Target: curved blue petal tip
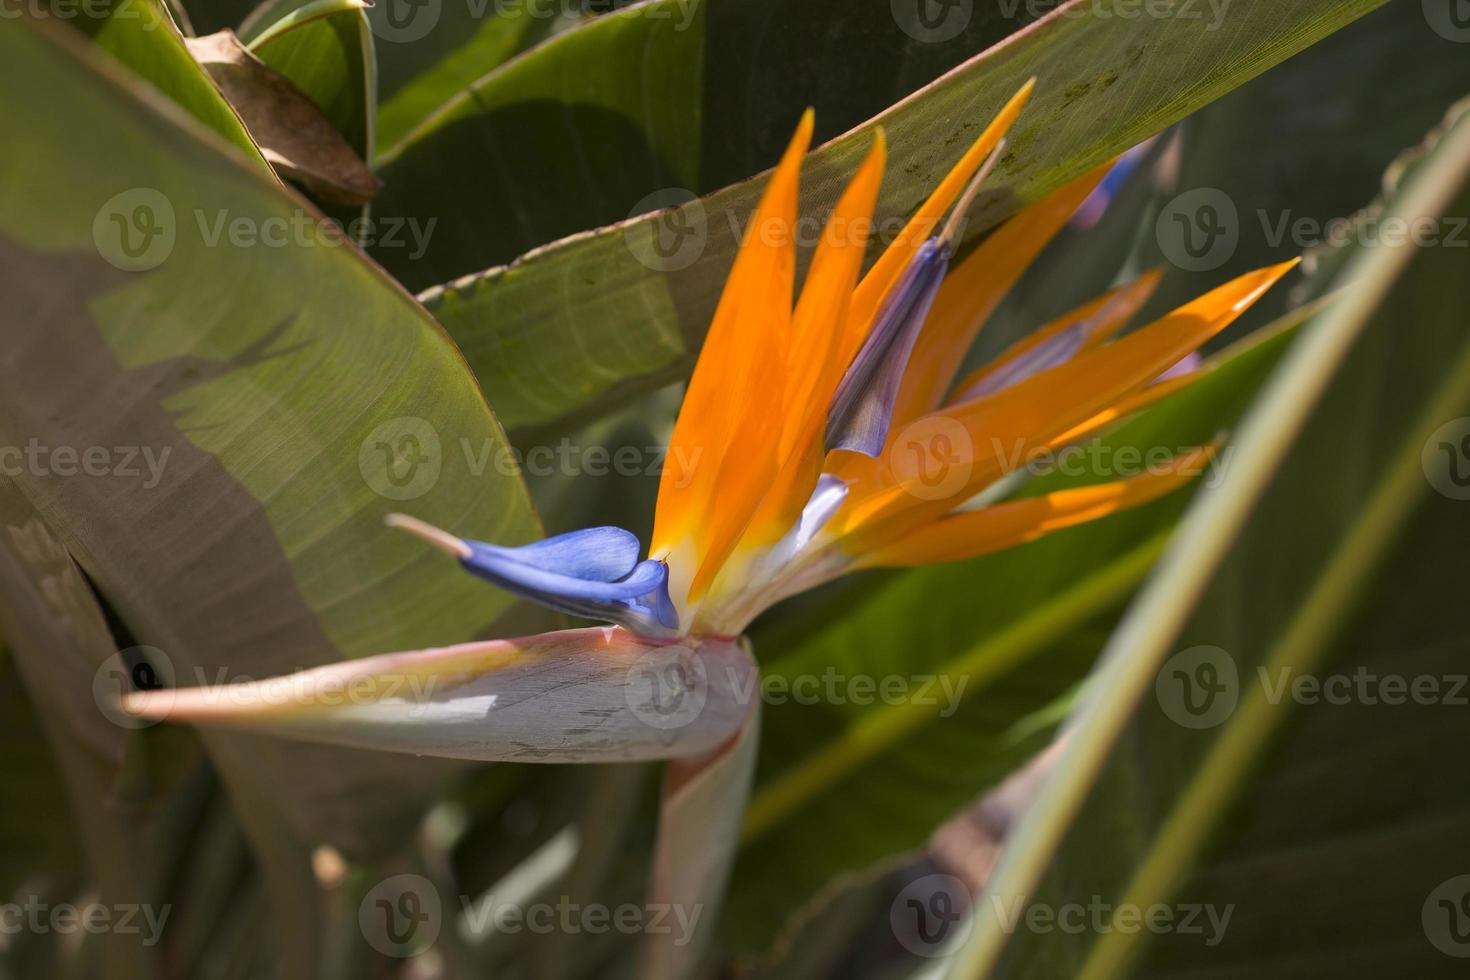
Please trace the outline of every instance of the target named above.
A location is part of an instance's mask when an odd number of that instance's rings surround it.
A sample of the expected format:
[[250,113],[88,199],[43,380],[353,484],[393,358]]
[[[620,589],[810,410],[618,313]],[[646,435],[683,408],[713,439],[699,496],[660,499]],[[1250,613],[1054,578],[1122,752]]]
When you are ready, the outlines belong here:
[[599,527],[572,532],[518,547],[506,547],[470,540],[464,542],[470,553],[460,558],[462,566],[477,576],[512,593],[575,616],[611,622],[643,635],[665,635],[678,631],[678,615],[668,593],[668,569],[662,561],[637,561],[641,548],[636,535],[615,527]]

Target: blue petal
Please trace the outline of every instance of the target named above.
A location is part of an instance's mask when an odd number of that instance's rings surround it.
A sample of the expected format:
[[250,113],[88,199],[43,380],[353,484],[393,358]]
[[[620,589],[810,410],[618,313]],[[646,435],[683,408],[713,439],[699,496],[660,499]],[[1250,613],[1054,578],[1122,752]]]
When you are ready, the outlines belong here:
[[987,373],[968,389],[959,395],[956,401],[966,401],[1003,391],[1044,371],[1070,361],[1093,331],[1095,324],[1086,321],[1077,323],[993,371]]
[[668,569],[662,561],[637,562],[638,540],[633,534],[616,528],[596,528],[563,535],[520,547],[509,548],[476,541],[465,541],[472,553],[460,563],[473,574],[515,594],[572,615],[617,623],[639,633],[656,634],[678,630],[678,615],[667,593]]
[[831,519],[847,498],[849,491],[848,485],[836,475],[823,473],[808,501],[794,530],[794,550],[799,551],[805,548]]
[[843,480],[832,474],[822,473],[798,520],[772,548],[763,560],[765,569],[776,569],[784,566],[791,561],[814,540],[816,536],[830,521],[848,496],[849,488]]
[[539,568],[578,578],[612,582],[627,577],[638,563],[641,545],[636,535],[621,528],[606,526],[575,531],[549,538],[516,548],[501,548],[497,550],[517,561]]
[[884,301],[866,341],[841,381],[830,410],[825,436],[825,449],[845,449],[876,457],[883,449],[902,377],[914,345],[931,308],[947,270],[951,253],[948,244],[937,238],[924,243]]
[[1072,360],[1085,343],[1093,338],[1098,331],[1116,322],[1120,310],[1131,301],[1124,295],[1120,294],[1104,304],[1090,316],[1080,320],[1053,336],[998,367],[985,371],[974,384],[956,393],[952,401],[960,403],[995,394],[1013,387],[1039,374]]
[[1099,184],[1077,209],[1069,223],[1072,228],[1086,231],[1097,225],[1114,199],[1120,194],[1130,178],[1142,162],[1158,138],[1154,136],[1135,146],[1122,155]]

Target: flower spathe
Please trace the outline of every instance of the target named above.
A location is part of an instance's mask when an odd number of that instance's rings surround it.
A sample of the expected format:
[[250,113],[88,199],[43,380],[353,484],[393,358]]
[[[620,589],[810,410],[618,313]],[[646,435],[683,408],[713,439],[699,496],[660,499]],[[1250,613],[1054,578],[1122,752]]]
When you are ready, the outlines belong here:
[[[774,172],[733,264],[674,428],[670,450],[705,462],[690,473],[662,475],[649,558],[639,563],[637,540],[615,528],[590,529],[516,549],[441,538],[467,569],[517,593],[577,615],[603,619],[644,635],[739,635],[759,612],[786,597],[857,568],[957,560],[1015,545],[1158,497],[1182,485],[1209,459],[1209,448],[1180,455],[1161,471],[1097,486],[971,507],[976,497],[1008,474],[999,446],[1038,450],[1063,447],[1188,384],[1193,375],[1177,366],[1233,321],[1296,263],[1287,263],[1245,275],[1118,339],[1114,338],[1152,295],[1160,277],[1148,273],[1044,327],[957,384],[956,371],[980,328],[1006,292],[1109,172],[1103,165],[1026,208],[954,264],[954,232],[1032,92],[1030,82],[1014,96],[865,274],[869,228],[888,153],[882,131],[834,208],[797,296],[795,229],[800,173],[814,124],[808,111]],[[937,493],[907,461],[938,430],[962,475]]]

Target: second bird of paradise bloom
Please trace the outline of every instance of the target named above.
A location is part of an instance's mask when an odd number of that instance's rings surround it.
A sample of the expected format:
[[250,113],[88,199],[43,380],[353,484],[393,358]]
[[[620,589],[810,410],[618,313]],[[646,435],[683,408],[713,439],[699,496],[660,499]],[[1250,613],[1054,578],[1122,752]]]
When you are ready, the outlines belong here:
[[641,562],[637,537],[614,527],[578,531],[517,549],[467,541],[396,514],[391,523],[427,537],[460,559],[467,569],[497,585],[577,616],[608,621],[643,636],[737,637],[766,607],[858,568],[952,561],[999,550],[1157,498],[1187,482],[1207,460],[1209,448],[1177,456],[1166,466],[1127,480],[973,507],[975,498],[1006,475],[1016,452],[1056,451],[1190,383],[1191,374],[1170,371],[1232,322],[1296,263],[1288,263],[1243,275],[1121,339],[1113,339],[1149,299],[1160,278],[1153,272],[1109,292],[1035,332],[968,377],[955,381],[961,361],[998,302],[1109,171],[1106,164],[1019,213],[956,264],[955,234],[1033,89],[1029,82],[1004,108],[866,273],[867,235],[885,168],[886,146],[882,131],[832,212],[794,304],[799,173],[812,136],[813,113],[807,112],[768,185],[727,280],[673,431],[671,456],[702,461],[690,471],[664,470],[649,557]]

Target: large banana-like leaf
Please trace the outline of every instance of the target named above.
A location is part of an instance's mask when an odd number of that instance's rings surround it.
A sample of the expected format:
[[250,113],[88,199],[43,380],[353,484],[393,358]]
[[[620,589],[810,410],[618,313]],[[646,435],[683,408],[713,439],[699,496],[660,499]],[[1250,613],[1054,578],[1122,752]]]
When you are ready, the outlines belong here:
[[[657,0],[573,31],[495,73],[387,159],[378,216],[437,223],[423,261],[411,261],[405,247],[377,254],[412,286],[469,272],[574,229],[543,198],[576,202],[578,216],[608,219],[684,200],[680,208],[558,242],[514,262],[425,292],[423,299],[452,333],[510,427],[560,427],[681,376],[696,353],[745,221],[764,182],[757,178],[704,198],[643,196],[661,188],[711,189],[693,174],[704,153],[689,143],[699,74],[684,47],[698,47],[699,25],[676,31],[675,0]],[[1201,4],[1180,0],[1162,4],[1164,16],[1119,16],[1128,0],[1073,0],[816,152],[804,172],[803,214],[822,217],[866,152],[879,123],[888,131],[891,165],[874,218],[880,231],[913,211],[993,112],[1031,75],[1039,85],[966,229],[971,238],[1041,195],[1176,120],[1378,5],[1378,0],[1233,3],[1216,30]],[[492,237],[496,229],[526,229],[519,240],[497,248]],[[795,88],[787,114],[792,124],[809,95]],[[564,130],[547,121],[569,114],[574,124]],[[477,186],[474,207],[459,191]],[[505,194],[487,192],[487,173]],[[658,116],[645,119],[645,106],[659,106]]]
[[[0,159],[0,247],[7,349],[0,361],[3,445],[36,448],[12,479],[138,641],[162,650],[177,683],[218,682],[242,675],[260,677],[379,651],[470,640],[507,611],[510,602],[382,525],[383,516],[411,499],[416,512],[481,538],[523,543],[539,533],[522,483],[502,466],[475,467],[504,448],[503,435],[454,347],[418,305],[348,244],[319,225],[315,211],[110,65],[97,61],[54,25],[22,21],[0,32],[0,79],[9,95],[0,111],[6,131],[33,134],[25,149]],[[212,733],[205,741],[262,852],[328,841],[350,856],[395,847],[445,765]],[[299,880],[284,891],[309,905],[316,886],[302,861]],[[68,694],[90,703],[90,689]]]
[[580,19],[577,5],[555,0],[526,0],[518,2],[413,3],[409,0],[384,1],[369,10],[382,67],[382,100],[378,141],[380,148],[396,145],[440,108],[522,50]]
[[8,647],[0,647],[0,742],[12,748],[13,760],[7,778],[0,786],[0,882],[0,894],[12,894],[29,874],[49,870],[70,874],[79,869],[74,832],[68,821],[69,811],[62,776],[63,771],[42,727],[49,719],[43,720],[18,678],[16,653]]
[[[108,697],[120,694],[113,674],[126,672],[130,666],[118,654],[103,613],[73,558],[21,495],[9,484],[0,489],[0,622],[54,752],[59,759],[86,868],[103,901],[119,904],[152,902],[147,878],[151,855],[144,816],[119,793],[130,730],[124,717],[99,711],[92,692]],[[157,950],[137,937],[114,931],[106,939],[107,978],[145,978],[158,973]],[[31,801],[19,802],[16,811],[37,819]],[[7,751],[18,752],[21,746],[7,741]]]
[[[492,72],[487,67],[385,148],[386,172],[393,187],[384,201],[385,214],[439,219],[440,233],[425,257],[413,262],[385,251],[384,261],[410,285],[424,286],[506,261],[547,242],[661,206],[646,196],[677,187],[699,194],[745,179],[775,161],[802,111],[810,104],[818,110],[818,140],[835,136],[886,108],[1036,17],[1034,5],[969,5],[950,32],[923,31],[882,3],[854,4],[840,0],[648,0],[588,22]],[[438,8],[423,5],[418,20],[432,20]],[[474,199],[467,203],[457,188],[476,186]],[[852,57],[855,38],[862,39],[864,57]],[[463,16],[438,12],[441,21]]]
[[[797,637],[784,637],[779,627],[754,634],[768,684],[763,751],[732,895],[730,939],[742,948],[765,948],[795,909],[837,878],[921,845],[936,826],[1046,745],[1073,689],[1085,675],[1124,603],[1142,581],[1189,496],[1184,491],[1164,501],[974,561],[895,574],[837,597],[838,616],[807,611],[823,628],[796,625]],[[1282,330],[1229,352],[1196,384],[1086,447],[1088,453],[1038,481],[1037,487],[1108,480],[1108,468],[1208,443],[1240,414],[1292,336],[1287,322]]]
[[[1462,780],[1445,780],[1445,748],[1466,738],[1465,708],[1455,705],[1467,634],[1461,621],[1467,416],[1470,412],[1470,342],[1461,313],[1470,300],[1464,250],[1454,247],[1470,208],[1470,114],[1463,110],[1385,209],[1365,224],[1337,302],[1304,330],[1243,424],[1233,467],[1190,513],[1150,583],[1109,644],[1055,773],[982,894],[969,941],[953,962],[953,976],[1067,976],[1182,975],[1204,963],[1215,976],[1450,976],[1462,973],[1466,848],[1461,827],[1470,798]],[[1140,965],[1151,932],[1124,922],[1160,905],[1178,922],[1187,907],[1240,915],[1239,925],[1178,932]],[[1014,917],[1039,907],[1051,920],[1078,901],[1106,909],[1091,928],[1036,930]]]
[[268,167],[237,114],[193,58],[163,4],[158,0],[111,0],[97,9],[102,15],[77,18],[74,22],[86,30],[94,43],[144,78],[161,92],[263,167]]

